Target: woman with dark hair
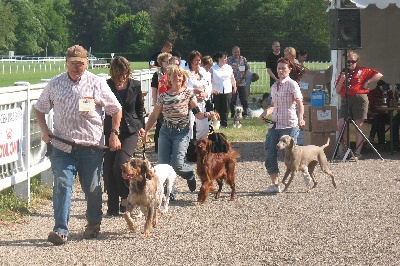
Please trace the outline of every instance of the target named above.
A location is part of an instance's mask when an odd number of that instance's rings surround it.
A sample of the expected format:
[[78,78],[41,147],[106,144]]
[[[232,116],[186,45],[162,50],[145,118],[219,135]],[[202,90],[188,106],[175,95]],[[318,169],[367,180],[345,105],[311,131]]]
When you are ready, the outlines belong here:
[[211,69],[212,75],[212,91],[214,102],[215,111],[220,115],[221,125],[223,127],[227,127],[228,123],[228,118],[229,108],[232,96],[232,92],[236,93],[237,89],[232,67],[227,64],[227,52],[218,52],[215,56],[215,60],[218,64],[214,64]]
[[[297,138],[299,131],[299,127],[304,126],[305,122],[303,118],[304,111],[303,100],[299,85],[295,80],[291,79],[289,75],[292,69],[292,63],[289,59],[281,58],[278,61],[277,71],[279,79],[271,86],[271,103],[267,108],[260,116],[260,119],[263,123],[267,117],[272,114],[271,122],[269,126],[264,145],[266,158],[265,159],[265,166],[270,177],[272,183],[266,190],[267,193],[277,193],[281,192],[279,185],[279,181],[278,177],[279,171],[277,157],[277,151],[276,146],[278,143],[281,136],[285,135],[289,135],[294,138],[294,141],[297,142]],[[298,111],[296,114],[296,108]]]
[[125,212],[127,203],[127,198],[129,191],[129,185],[122,177],[121,165],[126,162],[129,158],[128,154],[133,155],[137,145],[138,137],[144,135],[144,116],[143,118],[144,105],[142,97],[141,86],[140,82],[130,78],[131,70],[129,61],[125,58],[121,56],[117,56],[112,61],[110,67],[110,72],[111,78],[106,81],[117,98],[122,107],[122,116],[120,128],[112,128],[112,118],[108,115],[105,116],[104,127],[106,146],[109,145],[108,141],[111,134],[117,135],[121,143],[122,149],[116,151],[112,151],[106,148],[104,160],[104,168],[105,184],[108,196],[107,203],[107,215],[112,216],[118,216],[120,212]]
[[[205,69],[201,66],[201,62],[202,56],[200,52],[194,50],[189,54],[188,59],[188,67],[187,69],[189,73],[187,84],[187,89],[192,89],[195,94],[197,99],[198,105],[201,111],[206,112],[206,102],[210,97],[212,89],[210,77]],[[194,115],[190,112],[190,117],[191,121],[196,122],[196,132],[192,134],[192,139],[198,139],[207,136],[209,129],[209,123],[207,119],[195,119]]]

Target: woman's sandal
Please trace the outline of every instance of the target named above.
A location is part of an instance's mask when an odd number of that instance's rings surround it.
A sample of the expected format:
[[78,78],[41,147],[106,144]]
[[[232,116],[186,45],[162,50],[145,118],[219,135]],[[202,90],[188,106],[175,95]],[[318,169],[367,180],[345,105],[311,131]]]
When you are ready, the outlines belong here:
[[64,235],[59,232],[53,231],[49,233],[48,237],[48,241],[56,245],[61,245],[65,244],[67,240],[67,236]]

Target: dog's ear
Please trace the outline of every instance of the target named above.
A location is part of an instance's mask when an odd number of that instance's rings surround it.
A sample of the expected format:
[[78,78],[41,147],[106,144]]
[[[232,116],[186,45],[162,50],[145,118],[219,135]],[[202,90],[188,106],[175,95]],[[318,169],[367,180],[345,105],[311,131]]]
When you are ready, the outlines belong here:
[[294,145],[294,141],[293,137],[290,137],[289,149],[293,149],[293,148],[295,144]]
[[143,177],[144,175],[146,179],[151,180],[152,178],[151,171],[150,173],[149,165],[147,161],[143,160],[141,166],[141,174]]

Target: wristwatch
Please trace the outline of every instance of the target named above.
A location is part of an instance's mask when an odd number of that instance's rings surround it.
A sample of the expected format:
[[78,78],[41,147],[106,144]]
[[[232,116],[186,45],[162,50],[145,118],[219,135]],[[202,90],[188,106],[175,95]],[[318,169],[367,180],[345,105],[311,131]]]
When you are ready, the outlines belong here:
[[120,131],[113,128],[111,129],[111,133],[113,133],[118,136],[119,134],[120,136]]

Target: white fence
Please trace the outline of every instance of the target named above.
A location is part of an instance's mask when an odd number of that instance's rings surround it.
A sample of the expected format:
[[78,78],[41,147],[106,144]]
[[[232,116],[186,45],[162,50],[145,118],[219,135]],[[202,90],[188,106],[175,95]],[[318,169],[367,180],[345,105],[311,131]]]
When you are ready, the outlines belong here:
[[[38,84],[31,84],[24,82],[16,82],[14,86],[0,88],[0,111],[3,115],[9,110],[16,110],[22,114],[21,137],[18,142],[17,147],[12,148],[19,153],[17,160],[0,165],[0,191],[9,187],[14,186],[16,195],[28,201],[30,200],[30,178],[41,173],[49,177],[50,160],[45,156],[46,148],[45,143],[41,140],[42,134],[41,130],[34,116],[33,107],[47,82],[45,81]],[[151,112],[153,108],[151,96],[151,81],[154,71],[146,69],[140,71],[136,70],[132,73],[133,78],[140,81],[142,90],[144,94],[145,109],[147,113]],[[10,129],[9,124],[4,123],[0,123],[0,136],[2,140],[11,130],[18,131],[15,129]],[[4,145],[0,144],[0,158],[4,154],[9,154]],[[51,112],[46,118],[49,125],[53,124]],[[101,77],[107,78],[107,75],[102,74]]]

